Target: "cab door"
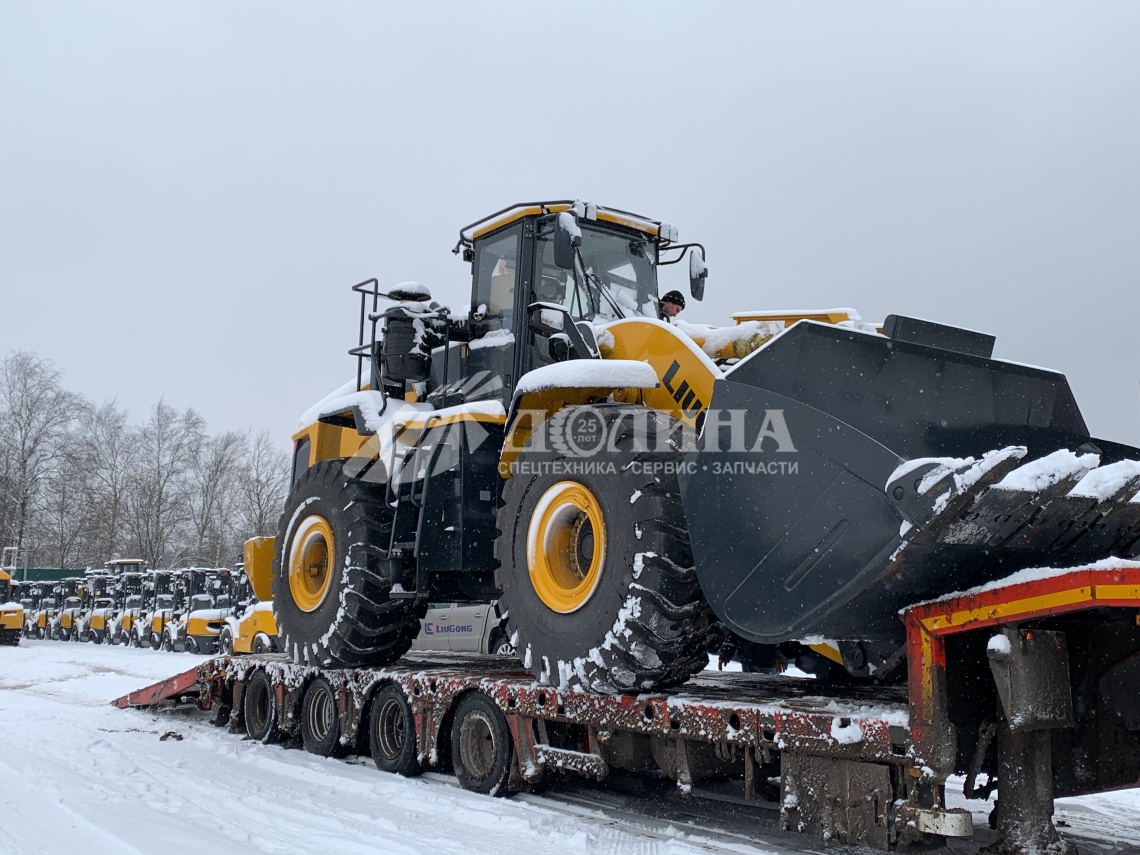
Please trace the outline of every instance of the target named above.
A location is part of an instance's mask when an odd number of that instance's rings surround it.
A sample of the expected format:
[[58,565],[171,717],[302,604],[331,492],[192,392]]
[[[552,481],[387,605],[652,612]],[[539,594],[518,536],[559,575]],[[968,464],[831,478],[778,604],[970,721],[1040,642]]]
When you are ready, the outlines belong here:
[[450,649],[454,651],[475,652],[480,652],[483,645],[483,631],[489,606],[482,604],[474,605],[457,605],[452,608],[450,618]]
[[421,620],[421,631],[412,644],[412,650],[440,651],[449,649],[449,632],[452,603],[430,603],[426,614]]

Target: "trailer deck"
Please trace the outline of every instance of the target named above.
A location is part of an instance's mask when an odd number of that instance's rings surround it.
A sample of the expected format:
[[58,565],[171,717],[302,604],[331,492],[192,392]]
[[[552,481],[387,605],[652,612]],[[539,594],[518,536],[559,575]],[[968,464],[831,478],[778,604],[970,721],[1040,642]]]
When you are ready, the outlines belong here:
[[[294,664],[281,655],[221,657],[115,702],[123,708],[186,700],[217,712],[218,720],[259,739],[298,738],[315,753],[372,752],[378,766],[405,774],[454,769],[462,786],[495,796],[555,784],[566,772],[601,781],[614,772],[665,776],[683,796],[710,784],[746,804],[779,805],[781,828],[886,850],[924,847],[974,833],[971,813],[946,807],[945,781],[953,773],[966,774],[969,788],[984,771],[1002,782],[1002,802],[1017,809],[997,814],[1001,852],[1073,851],[1052,826],[1053,796],[1138,785],[1140,771],[1140,563],[1114,561],[1065,571],[1016,574],[1004,583],[914,606],[904,613],[910,675],[907,685],[832,685],[775,675],[704,672],[673,692],[626,695],[594,694],[542,685],[510,659],[472,655],[416,653],[384,668],[330,669]],[[376,754],[379,743],[397,744],[387,761]],[[1095,765],[1078,780],[1072,770]],[[1065,758],[1049,776],[1056,752]],[[380,700],[397,715],[380,714]]]

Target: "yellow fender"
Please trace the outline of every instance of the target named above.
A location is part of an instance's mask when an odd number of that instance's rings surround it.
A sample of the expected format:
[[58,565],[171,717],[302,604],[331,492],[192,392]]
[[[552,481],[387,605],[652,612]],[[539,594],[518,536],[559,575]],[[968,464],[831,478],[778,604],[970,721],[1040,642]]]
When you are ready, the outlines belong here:
[[630,318],[606,325],[599,342],[603,359],[617,359],[644,362],[650,365],[658,379],[657,387],[624,389],[601,386],[588,388],[554,388],[521,395],[512,408],[517,415],[512,421],[508,430],[500,463],[500,474],[505,478],[510,477],[510,467],[533,432],[546,420],[565,407],[604,402],[612,397],[615,402],[639,404],[666,414],[696,428],[711,399],[714,381],[721,376],[720,370],[692,339],[674,327],[661,321],[645,318]]
[[272,600],[273,561],[276,555],[275,537],[255,537],[245,541],[243,547],[244,569],[257,599],[264,602]]

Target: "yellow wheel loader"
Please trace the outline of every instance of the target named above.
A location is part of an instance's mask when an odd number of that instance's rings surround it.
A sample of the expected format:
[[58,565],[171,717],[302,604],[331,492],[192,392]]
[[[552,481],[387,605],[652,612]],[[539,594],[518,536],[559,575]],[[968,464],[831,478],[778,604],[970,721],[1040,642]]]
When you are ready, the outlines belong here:
[[0,645],[18,645],[24,630],[25,618],[24,606],[18,602],[12,592],[11,574],[6,569],[0,569]]
[[662,312],[657,271],[687,259],[691,295],[702,299],[707,273],[703,246],[681,243],[675,227],[617,209],[566,201],[513,205],[462,229],[455,250],[471,267],[472,287],[468,311],[453,314],[415,282],[382,289],[375,279],[353,285],[361,304],[356,378],[305,413],[294,439],[292,483],[274,546],[272,596],[283,650],[297,663],[332,667],[390,663],[408,650],[429,601],[499,601],[511,640],[525,666],[544,684],[614,693],[648,691],[683,683],[726,640],[760,663],[808,655],[849,679],[903,679],[906,659],[902,607],[1038,566],[1061,567],[1140,552],[1140,450],[1091,437],[1063,374],[992,359],[992,336],[895,315],[872,327],[851,311],[738,313],[727,328],[687,324]]
[[218,652],[225,654],[256,654],[278,651],[278,635],[271,597],[271,583],[275,553],[273,537],[256,537],[246,541],[243,548],[243,558],[232,595],[234,608],[221,631],[218,642]]

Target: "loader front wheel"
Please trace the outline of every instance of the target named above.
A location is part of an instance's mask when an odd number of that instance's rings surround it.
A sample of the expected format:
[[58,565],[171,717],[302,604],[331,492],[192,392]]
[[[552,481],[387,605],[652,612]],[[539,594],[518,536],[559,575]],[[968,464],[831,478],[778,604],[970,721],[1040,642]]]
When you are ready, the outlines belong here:
[[[547,421],[518,458],[517,473],[503,487],[495,555],[501,563],[496,580],[503,592],[499,607],[508,614],[508,633],[517,633],[517,655],[541,683],[611,693],[650,691],[678,685],[707,665],[707,651],[715,638],[716,622],[696,579],[677,479],[682,453],[675,440],[658,442],[658,436],[677,437],[676,424],[666,415],[640,408],[613,404],[566,408]],[[592,437],[603,436],[603,445],[593,452],[565,433],[579,423],[589,423]]]
[[281,648],[297,664],[342,667],[391,664],[408,650],[419,629],[420,608],[410,599],[391,599],[392,579],[385,556],[390,543],[392,513],[385,503],[385,487],[352,477],[344,473],[344,459],[319,461],[303,473],[293,488],[282,515],[277,542],[280,551],[274,561],[273,597]]

